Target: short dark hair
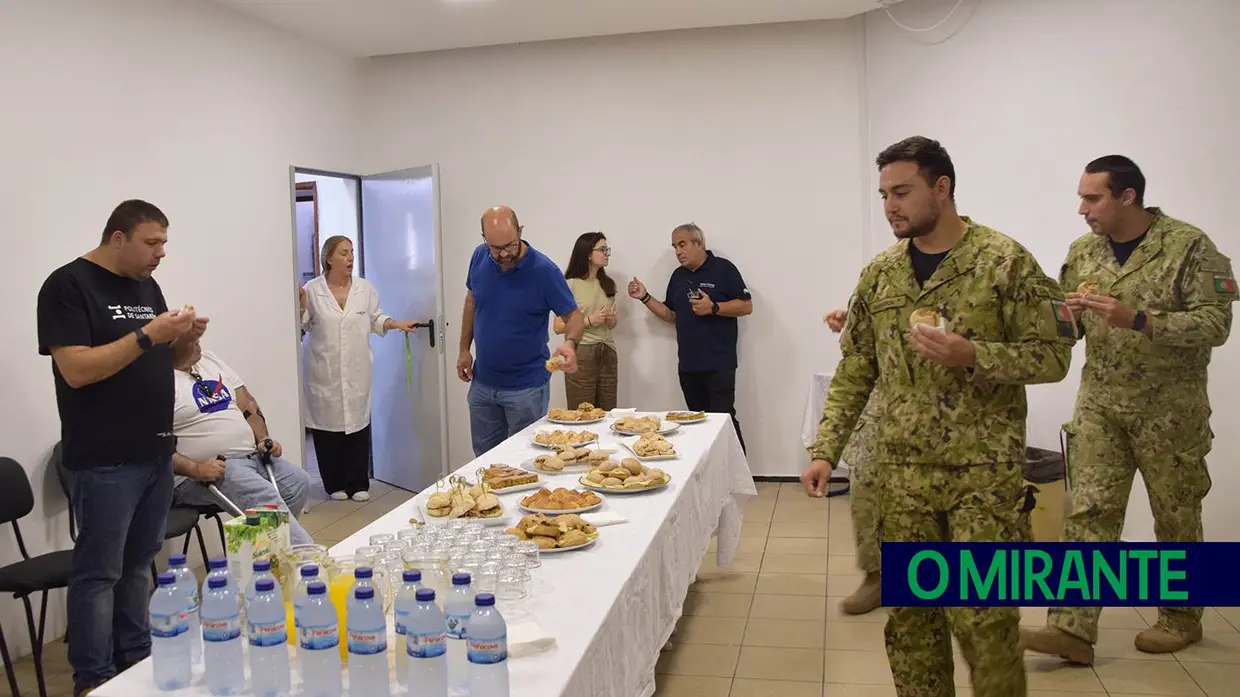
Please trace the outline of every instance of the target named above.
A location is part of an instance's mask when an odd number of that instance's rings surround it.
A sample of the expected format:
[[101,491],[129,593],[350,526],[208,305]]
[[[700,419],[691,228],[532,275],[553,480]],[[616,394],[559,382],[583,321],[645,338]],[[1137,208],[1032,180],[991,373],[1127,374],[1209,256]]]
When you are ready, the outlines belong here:
[[916,164],[922,177],[932,186],[942,177],[946,176],[950,179],[949,196],[953,201],[956,187],[956,176],[953,163],[949,155],[939,142],[922,136],[912,136],[892,145],[882,151],[875,160],[878,170],[898,162],[911,162]]
[[124,201],[115,208],[108,219],[101,237],[101,246],[108,243],[114,232],[118,231],[124,233],[126,239],[131,239],[134,232],[138,226],[144,223],[155,223],[165,228],[169,226],[169,222],[165,214],[157,206],[142,200],[132,199]]
[[1136,163],[1128,157],[1120,155],[1108,155],[1096,159],[1088,163],[1085,168],[1085,172],[1089,174],[1107,173],[1109,188],[1113,197],[1119,198],[1127,188],[1134,190],[1137,205],[1143,205],[1146,182],[1145,177]]

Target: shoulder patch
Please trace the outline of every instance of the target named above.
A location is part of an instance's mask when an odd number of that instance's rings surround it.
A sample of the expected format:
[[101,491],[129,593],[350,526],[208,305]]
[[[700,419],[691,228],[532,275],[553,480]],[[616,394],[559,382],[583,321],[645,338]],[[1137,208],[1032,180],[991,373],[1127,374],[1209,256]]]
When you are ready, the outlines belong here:
[[1070,309],[1064,301],[1056,300],[1051,300],[1051,307],[1056,327],[1057,334],[1062,337],[1069,338],[1077,338],[1076,325],[1076,321]]

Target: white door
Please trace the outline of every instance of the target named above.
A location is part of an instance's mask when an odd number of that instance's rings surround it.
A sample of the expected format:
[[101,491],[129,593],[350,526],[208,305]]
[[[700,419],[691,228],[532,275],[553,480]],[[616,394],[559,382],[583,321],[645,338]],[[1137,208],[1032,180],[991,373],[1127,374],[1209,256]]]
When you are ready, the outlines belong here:
[[383,310],[395,319],[417,321],[421,326],[407,340],[399,331],[385,337],[371,336],[373,359],[372,416],[373,478],[415,492],[433,484],[447,470],[446,361],[442,290],[438,176],[437,164],[422,167],[361,177],[361,245],[366,279],[376,287]]

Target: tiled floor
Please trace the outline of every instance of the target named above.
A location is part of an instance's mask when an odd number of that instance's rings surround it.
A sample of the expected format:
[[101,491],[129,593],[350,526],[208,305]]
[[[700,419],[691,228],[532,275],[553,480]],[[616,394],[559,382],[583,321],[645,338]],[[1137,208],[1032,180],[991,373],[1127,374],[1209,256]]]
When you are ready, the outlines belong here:
[[[858,617],[840,615],[837,605],[860,582],[854,563],[848,498],[832,498],[825,502],[808,499],[797,484],[759,484],[759,497],[747,506],[740,550],[729,573],[716,568],[710,555],[688,597],[671,649],[662,654],[656,675],[657,697],[896,697],[883,644],[884,610]],[[1177,655],[1155,656],[1140,653],[1132,646],[1133,635],[1157,617],[1154,609],[1105,609],[1095,667],[1070,667],[1053,658],[1027,658],[1029,697],[1065,697],[1163,695],[1178,697],[1231,697],[1240,693],[1240,608],[1206,609],[1204,641]],[[972,696],[963,658],[956,656],[956,682],[959,697]],[[1044,609],[1024,609],[1024,625],[1041,626],[1046,618]]]
[[[761,483],[758,496],[746,509],[742,541],[732,571],[716,569],[710,555],[686,601],[684,615],[670,649],[662,654],[657,669],[657,697],[896,697],[883,645],[883,610],[859,618],[840,615],[837,605],[860,581],[853,565],[848,499],[809,500],[796,485]],[[1204,641],[1177,656],[1151,656],[1134,650],[1131,637],[1155,617],[1153,610],[1107,609],[1103,615],[1095,667],[1066,667],[1055,658],[1028,658],[1029,697],[1066,697],[1162,695],[1173,697],[1230,697],[1240,692],[1240,608],[1207,609]],[[310,510],[301,520],[318,542],[330,546],[408,500],[412,494],[374,481],[370,503],[329,501],[317,481]],[[62,641],[47,645],[44,661],[50,696],[71,695],[71,675]],[[28,657],[18,662],[15,672],[23,692],[36,695],[33,665]],[[957,655],[957,696],[971,697],[966,669]],[[1046,617],[1042,609],[1026,609],[1024,623],[1039,627]]]

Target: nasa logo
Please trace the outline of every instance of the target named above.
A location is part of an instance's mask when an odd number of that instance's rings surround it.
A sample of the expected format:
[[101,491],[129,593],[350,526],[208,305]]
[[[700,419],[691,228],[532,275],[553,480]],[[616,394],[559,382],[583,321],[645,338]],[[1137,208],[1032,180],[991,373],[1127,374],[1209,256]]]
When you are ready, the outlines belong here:
[[206,414],[219,412],[227,409],[232,401],[232,394],[224,384],[221,377],[216,380],[200,380],[195,383],[193,389],[193,396],[200,413]]

